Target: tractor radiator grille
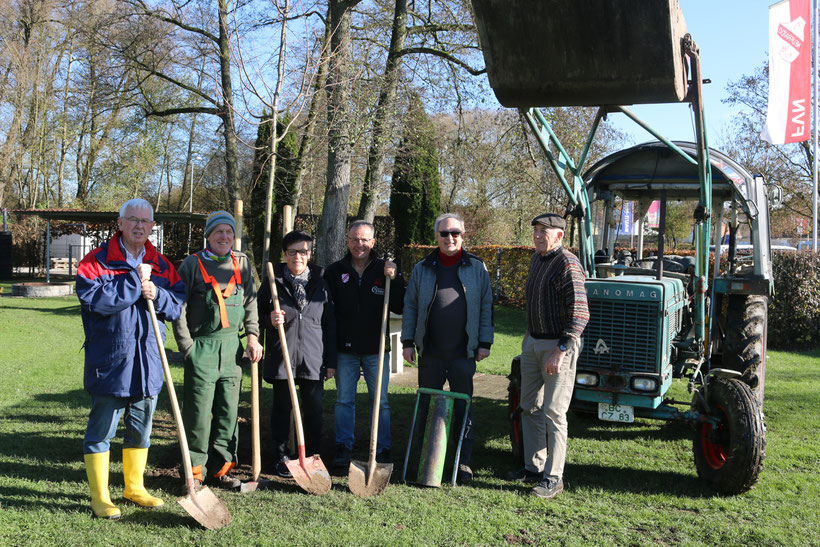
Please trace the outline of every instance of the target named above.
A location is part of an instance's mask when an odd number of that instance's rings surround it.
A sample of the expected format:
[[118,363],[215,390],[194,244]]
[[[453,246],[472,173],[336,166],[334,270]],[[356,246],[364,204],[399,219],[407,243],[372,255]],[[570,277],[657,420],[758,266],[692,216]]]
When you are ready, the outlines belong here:
[[627,372],[656,372],[656,365],[659,348],[661,342],[658,338],[659,308],[660,304],[656,302],[641,302],[618,300],[596,300],[589,300],[590,320],[583,334],[584,347],[579,359],[579,366],[615,369]]

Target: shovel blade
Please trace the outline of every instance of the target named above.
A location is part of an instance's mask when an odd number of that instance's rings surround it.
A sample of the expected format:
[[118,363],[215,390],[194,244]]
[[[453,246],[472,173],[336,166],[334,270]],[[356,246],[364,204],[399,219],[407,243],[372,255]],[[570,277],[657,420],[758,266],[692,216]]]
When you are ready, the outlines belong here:
[[268,488],[270,481],[266,479],[259,479],[255,481],[250,481],[242,483],[240,487],[240,493],[249,493],[254,492],[258,490],[264,490]]
[[381,494],[386,489],[391,477],[393,469],[393,463],[374,463],[375,468],[368,482],[368,462],[354,461],[350,462],[348,486],[351,492],[358,497],[365,498]]
[[176,499],[182,508],[200,524],[207,529],[213,530],[222,528],[231,522],[231,516],[227,508],[208,487],[203,487],[195,492],[190,492],[187,496]]
[[332,485],[330,475],[318,454],[310,457],[305,457],[302,464],[299,459],[286,461],[287,467],[296,482],[302,489],[311,494],[318,495],[322,495],[327,494],[330,490]]

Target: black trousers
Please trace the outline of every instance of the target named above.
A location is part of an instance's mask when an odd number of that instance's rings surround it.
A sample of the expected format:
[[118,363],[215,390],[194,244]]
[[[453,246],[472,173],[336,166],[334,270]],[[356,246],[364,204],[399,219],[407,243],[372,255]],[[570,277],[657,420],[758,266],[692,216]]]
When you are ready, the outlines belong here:
[[[300,408],[303,419],[304,436],[307,456],[320,453],[322,445],[321,438],[323,407],[323,381],[294,378],[299,390],[301,402]],[[273,380],[273,401],[271,418],[274,454],[275,461],[279,461],[283,456],[295,456],[289,453],[288,446],[292,406],[287,380]]]
[[[422,355],[419,360],[418,369],[418,381],[419,387],[441,390],[446,381],[449,385],[449,391],[463,393],[473,397],[473,379],[476,369],[476,361],[471,358],[455,358],[447,359]],[[459,463],[469,465],[474,441],[473,428],[473,410],[470,404],[462,446]],[[454,419],[452,423],[451,434],[452,442],[457,443],[466,405],[464,401],[456,400],[454,408]],[[429,404],[429,396],[423,396],[419,402],[420,406],[417,420],[422,426],[426,421],[427,411]]]

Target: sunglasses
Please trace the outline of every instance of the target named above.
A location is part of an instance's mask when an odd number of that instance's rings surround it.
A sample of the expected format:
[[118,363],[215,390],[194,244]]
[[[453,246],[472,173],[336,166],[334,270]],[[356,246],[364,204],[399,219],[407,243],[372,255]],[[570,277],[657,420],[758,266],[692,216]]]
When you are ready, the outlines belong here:
[[294,257],[298,254],[302,256],[306,256],[310,254],[310,250],[308,249],[288,249],[284,252],[286,252],[287,256]]
[[463,234],[462,233],[461,231],[453,230],[455,231],[439,231],[439,235],[443,238],[445,238],[449,235],[453,237],[453,239],[456,239]]

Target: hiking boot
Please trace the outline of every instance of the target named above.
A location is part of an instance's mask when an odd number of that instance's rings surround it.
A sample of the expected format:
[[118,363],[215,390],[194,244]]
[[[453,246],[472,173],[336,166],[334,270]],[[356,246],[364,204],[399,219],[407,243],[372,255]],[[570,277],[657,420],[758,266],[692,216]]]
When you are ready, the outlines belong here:
[[390,449],[384,449],[376,454],[376,462],[382,464],[387,464],[392,463],[392,459]]
[[542,480],[543,477],[543,473],[533,472],[525,468],[520,468],[520,469],[509,471],[505,474],[505,479],[509,481],[527,483],[536,483]]
[[240,480],[227,474],[224,474],[218,477],[210,476],[208,482],[213,486],[227,490],[235,490],[240,488],[241,484]]
[[331,463],[331,467],[335,469],[340,469],[349,467],[350,462],[352,453],[352,450],[348,448],[343,445],[336,445],[336,453]]
[[532,490],[533,494],[540,498],[551,499],[555,497],[564,490],[564,485],[562,480],[554,477],[547,477],[540,481]]
[[464,464],[459,464],[457,475],[457,483],[463,484],[471,482],[473,478],[473,471],[468,465]]
[[286,456],[284,456],[274,465],[274,473],[281,478],[289,479],[293,477],[287,466],[286,463],[290,459]]

